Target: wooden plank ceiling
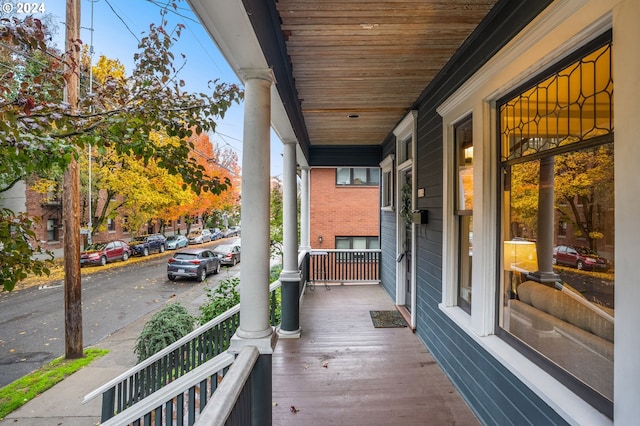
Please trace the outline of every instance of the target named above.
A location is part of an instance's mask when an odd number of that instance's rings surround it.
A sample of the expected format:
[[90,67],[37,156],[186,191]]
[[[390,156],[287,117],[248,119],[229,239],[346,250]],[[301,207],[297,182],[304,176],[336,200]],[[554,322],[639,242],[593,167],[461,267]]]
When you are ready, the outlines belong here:
[[296,85],[311,145],[380,145],[386,136],[405,115],[424,89],[495,4],[496,0],[425,0],[421,1],[387,0],[277,0],[277,6]]

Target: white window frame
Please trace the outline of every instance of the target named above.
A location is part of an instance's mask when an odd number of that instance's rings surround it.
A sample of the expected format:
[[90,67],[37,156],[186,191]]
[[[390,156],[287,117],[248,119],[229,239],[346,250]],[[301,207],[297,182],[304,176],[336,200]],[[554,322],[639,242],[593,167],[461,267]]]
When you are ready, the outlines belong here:
[[[416,156],[417,146],[417,117],[419,113],[415,110],[411,110],[393,131],[396,141],[396,157],[399,164],[397,164],[394,177],[396,205],[401,206],[401,177],[404,172],[413,167],[413,160]],[[406,273],[403,262],[396,262],[396,294],[395,301],[398,306],[410,305],[411,317],[410,321],[412,329],[416,328],[417,321],[416,314],[416,264],[417,256],[416,225],[411,223],[411,250],[412,254],[411,259],[411,300],[406,301]],[[402,209],[396,208],[396,258],[401,258],[404,233],[403,220],[400,215]],[[412,209],[416,204],[416,174],[414,169],[412,175]],[[405,142],[410,138],[412,139],[411,145],[412,153],[405,152]]]
[[[394,180],[395,182],[393,167],[395,155],[390,154],[379,164],[381,172],[380,177],[381,197],[380,195],[381,210],[386,211],[393,211],[395,206],[394,201]],[[389,176],[387,181],[384,176]]]
[[[503,340],[493,334],[496,320],[496,295],[498,280],[496,273],[499,249],[496,236],[499,232],[497,201],[497,174],[498,160],[496,134],[497,116],[495,101],[521,83],[577,49],[612,26],[611,5],[595,0],[569,0],[562,2],[554,2],[437,109],[443,120],[443,221],[442,298],[440,309],[464,332],[571,424],[611,424],[611,421]],[[472,274],[473,298],[470,315],[457,306],[457,232],[454,212],[455,204],[453,185],[457,183],[453,169],[455,152],[453,125],[471,113],[473,118],[474,162],[474,225],[474,258]]]

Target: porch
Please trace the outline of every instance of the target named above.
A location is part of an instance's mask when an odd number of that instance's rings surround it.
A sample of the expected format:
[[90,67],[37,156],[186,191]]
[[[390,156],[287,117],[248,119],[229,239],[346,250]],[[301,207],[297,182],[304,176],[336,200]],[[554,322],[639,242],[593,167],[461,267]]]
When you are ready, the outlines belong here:
[[395,310],[393,302],[379,284],[365,285],[345,285],[317,286],[312,292],[308,287],[302,299],[300,320],[302,332],[300,339],[280,339],[272,356],[273,368],[273,425],[380,425],[398,424],[409,425],[473,425],[479,422],[417,336],[408,328],[374,328],[369,310]]

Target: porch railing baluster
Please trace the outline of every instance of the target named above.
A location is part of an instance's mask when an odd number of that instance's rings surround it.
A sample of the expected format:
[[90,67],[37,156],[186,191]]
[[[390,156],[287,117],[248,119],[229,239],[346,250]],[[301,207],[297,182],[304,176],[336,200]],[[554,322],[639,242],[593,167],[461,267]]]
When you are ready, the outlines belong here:
[[311,283],[313,290],[315,282],[322,282],[326,284],[331,282],[343,284],[348,283],[379,283],[379,257],[380,250],[373,249],[363,250],[350,250],[331,249],[327,250],[312,250],[309,254],[308,262],[302,264],[308,265],[307,277],[307,281]]

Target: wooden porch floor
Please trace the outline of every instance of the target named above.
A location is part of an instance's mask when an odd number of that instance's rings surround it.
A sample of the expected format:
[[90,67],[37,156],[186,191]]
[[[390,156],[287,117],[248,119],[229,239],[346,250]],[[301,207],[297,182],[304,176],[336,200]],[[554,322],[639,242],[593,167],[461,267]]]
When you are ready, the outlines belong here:
[[315,425],[477,425],[479,422],[424,346],[409,328],[373,328],[369,310],[394,310],[394,303],[379,285],[332,286],[327,290],[319,284],[314,291],[306,290],[300,312],[302,332],[301,339],[280,339],[273,355],[273,424],[277,426],[292,425],[310,426]]

